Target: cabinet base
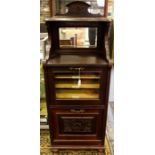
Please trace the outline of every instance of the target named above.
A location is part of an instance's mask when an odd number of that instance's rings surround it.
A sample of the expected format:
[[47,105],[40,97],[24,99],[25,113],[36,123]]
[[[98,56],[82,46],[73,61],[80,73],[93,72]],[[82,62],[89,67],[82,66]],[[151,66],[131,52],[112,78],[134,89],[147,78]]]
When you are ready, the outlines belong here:
[[97,150],[98,151],[98,155],[106,155],[105,152],[104,145],[103,147],[99,146],[101,147],[95,146],[52,146],[51,150],[53,154],[56,154],[54,155],[59,154],[59,151],[64,150],[75,150],[73,151],[78,150],[87,150],[85,151],[93,150]]

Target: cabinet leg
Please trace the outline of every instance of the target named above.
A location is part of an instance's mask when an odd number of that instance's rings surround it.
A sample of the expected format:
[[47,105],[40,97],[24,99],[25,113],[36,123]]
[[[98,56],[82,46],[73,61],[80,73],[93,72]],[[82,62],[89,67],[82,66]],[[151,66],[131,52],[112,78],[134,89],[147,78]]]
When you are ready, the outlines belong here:
[[54,155],[58,155],[59,154],[58,149],[52,149],[52,154]]
[[99,151],[99,155],[106,155],[104,150],[102,149],[100,150]]

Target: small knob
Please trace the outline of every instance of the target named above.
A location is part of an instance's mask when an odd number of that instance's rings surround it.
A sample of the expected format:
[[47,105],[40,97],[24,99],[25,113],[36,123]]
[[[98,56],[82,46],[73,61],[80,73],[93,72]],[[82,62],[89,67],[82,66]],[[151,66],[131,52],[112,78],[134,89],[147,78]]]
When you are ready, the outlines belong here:
[[77,71],[81,70],[84,70],[84,67],[71,67],[68,69],[73,70],[79,70]]
[[69,110],[74,113],[82,113],[86,111],[83,109],[78,110],[74,109]]

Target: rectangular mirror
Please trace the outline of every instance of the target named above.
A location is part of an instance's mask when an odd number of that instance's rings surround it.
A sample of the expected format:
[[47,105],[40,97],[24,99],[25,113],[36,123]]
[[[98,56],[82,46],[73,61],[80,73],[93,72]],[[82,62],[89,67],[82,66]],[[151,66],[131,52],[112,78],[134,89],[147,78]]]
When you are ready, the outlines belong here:
[[62,48],[96,48],[97,46],[97,28],[95,27],[61,27],[63,28],[59,28],[59,47]]

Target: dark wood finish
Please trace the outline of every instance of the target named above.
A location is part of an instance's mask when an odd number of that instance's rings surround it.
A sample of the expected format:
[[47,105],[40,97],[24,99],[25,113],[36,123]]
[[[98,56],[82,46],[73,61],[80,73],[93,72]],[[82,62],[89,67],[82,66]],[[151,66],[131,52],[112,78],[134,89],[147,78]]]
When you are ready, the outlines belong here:
[[107,17],[108,15],[108,0],[105,0],[104,13],[104,17]]
[[[56,54],[66,53],[70,54],[77,54],[78,51],[81,54],[85,54],[83,53],[87,52],[87,54],[92,52],[93,53],[99,53],[97,54],[103,56],[104,59],[106,59],[106,54],[105,56],[106,50],[106,48],[105,39],[108,38],[108,33],[107,33],[109,29],[110,23],[111,20],[101,17],[88,17],[90,18],[82,17],[75,17],[77,18],[69,17],[66,18],[62,17],[55,17],[51,18],[47,18],[46,20],[46,23],[49,35],[52,36],[51,41],[51,46],[50,55],[49,57],[51,58]],[[97,32],[97,40],[98,40],[96,48],[87,48],[89,49],[83,48],[72,48],[74,49],[68,48],[60,48],[59,45],[59,35],[58,31],[60,27],[96,27],[98,31]]]
[[114,61],[114,54],[113,56],[114,52],[113,54],[114,50],[114,21],[112,21],[110,26],[109,37],[109,42],[110,54],[110,58],[113,59],[113,63]]
[[100,144],[104,142],[103,132],[99,131],[103,129],[103,123],[101,123],[103,118],[104,112],[104,110],[100,108],[93,109],[89,109],[81,107],[82,108],[78,108],[75,106],[71,106],[67,108],[61,107],[62,108],[57,107],[53,107],[49,109],[49,119],[52,126],[54,126],[52,131],[53,131],[51,135],[52,144],[55,145],[82,145],[96,145]]
[[74,16],[88,16],[86,17],[91,16],[101,16],[99,14],[95,15],[88,12],[88,7],[89,9],[90,5],[84,2],[80,1],[74,1],[76,2],[72,2],[65,6],[68,8],[68,12],[65,14],[63,15],[71,16],[69,15]]
[[[104,18],[84,17],[69,18],[63,17],[55,17],[46,20],[48,32],[52,42],[48,60],[45,62],[44,67],[45,84],[46,92],[46,97],[50,134],[53,151],[60,149],[98,149],[102,155],[103,154],[107,114],[109,91],[110,75],[111,65],[108,54],[108,32],[110,24],[110,21]],[[68,48],[63,49],[59,47],[59,41],[58,28],[61,27],[97,27],[98,31],[97,47],[93,49],[91,48]]]
[[50,16],[54,15],[53,14],[53,6],[54,8],[52,0],[49,0],[49,4],[50,12]]

